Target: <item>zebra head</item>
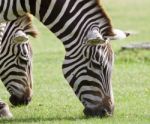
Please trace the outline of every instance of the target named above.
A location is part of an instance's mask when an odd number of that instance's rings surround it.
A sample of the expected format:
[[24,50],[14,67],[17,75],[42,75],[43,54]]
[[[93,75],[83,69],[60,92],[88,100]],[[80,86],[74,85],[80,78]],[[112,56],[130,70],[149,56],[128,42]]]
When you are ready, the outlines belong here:
[[85,31],[85,35],[79,39],[75,45],[70,45],[72,49],[68,49],[67,47],[65,59],[63,65],[63,70],[64,76],[69,83],[72,88],[77,96],[84,106],[85,107],[84,112],[85,115],[90,116],[98,116],[102,117],[107,115],[110,116],[113,114],[114,110],[114,101],[112,88],[111,77],[113,65],[114,58],[114,54],[110,44],[111,39],[112,40],[116,40],[123,39],[130,35],[130,33],[125,32],[118,29],[113,29],[111,26],[111,22],[108,26],[104,27],[105,23],[109,23],[109,22],[110,21],[106,22],[102,19],[101,24],[103,26],[100,26],[96,23]]
[[66,54],[63,66],[63,70],[64,76],[69,83],[70,85],[73,89],[75,93],[78,97],[85,107],[84,111],[85,115],[90,116],[99,116],[101,117],[107,115],[112,115],[114,108],[114,102],[112,88],[111,79],[111,75],[113,63],[113,58],[114,58],[112,49],[111,48],[110,44],[105,44],[101,45],[97,45],[93,46],[89,45],[84,46],[81,53],[77,56],[67,56]]
[[95,26],[94,28],[90,28],[87,32],[87,33],[83,39],[80,46],[76,50],[76,52],[70,54],[67,50],[63,66],[63,70],[64,76],[71,86],[78,97],[85,107],[84,111],[85,115],[90,116],[98,116],[102,117],[108,115],[112,115],[114,110],[114,101],[112,88],[111,77],[113,65],[114,58],[114,54],[110,44],[109,42],[112,40],[118,40],[123,39],[129,36],[131,34],[117,29],[110,28],[108,31],[101,30],[104,28],[100,28]]
[[1,39],[0,60],[0,77],[5,86],[11,95],[9,100],[13,105],[28,104],[31,99],[32,95],[32,51],[31,46],[28,41],[29,41],[28,35],[35,37],[37,33],[36,32],[32,25],[31,20],[31,18],[28,14],[24,16],[19,18],[19,19],[2,24],[1,25]]

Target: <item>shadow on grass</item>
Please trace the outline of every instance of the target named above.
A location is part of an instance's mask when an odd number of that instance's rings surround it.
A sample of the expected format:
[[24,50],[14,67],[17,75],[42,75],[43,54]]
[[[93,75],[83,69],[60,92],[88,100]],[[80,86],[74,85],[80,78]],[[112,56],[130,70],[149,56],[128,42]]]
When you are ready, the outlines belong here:
[[[125,115],[122,116],[121,117],[120,115],[119,120],[112,116],[113,117],[103,117],[105,118],[93,117],[80,116],[72,117],[38,117],[20,118],[4,119],[0,119],[0,124],[4,124],[6,123],[10,124],[15,123],[13,124],[28,123],[45,123],[43,122],[47,123],[45,122],[52,124],[50,123],[59,122],[61,123],[62,120],[62,122],[65,121],[69,121],[73,122],[79,120],[77,121],[82,121],[86,120],[86,122],[91,120],[89,119],[97,119],[104,120],[101,122],[110,121],[110,119],[112,123],[114,123],[120,121],[126,121],[128,123],[130,117],[125,116]],[[131,117],[132,119],[132,121],[130,119],[130,122],[134,121],[142,121],[143,123],[142,119],[140,119],[141,117],[142,116],[140,115],[135,114],[134,116],[136,116],[136,119],[139,115],[139,119],[141,120],[137,120],[133,117]],[[146,116],[142,117],[143,118],[145,118],[145,119],[149,120],[149,115],[147,115],[146,118],[144,117]],[[126,124],[125,122],[124,124]]]
[[52,117],[54,118],[48,117],[50,118],[46,117],[48,118],[37,117],[33,118],[35,117],[27,118],[19,118],[5,119],[0,119],[0,123],[4,123],[2,124],[7,123],[17,123],[21,122],[19,123],[24,122],[24,123],[27,122],[25,123],[36,122],[40,122],[44,121],[42,122],[47,121],[51,122],[56,121],[70,121],[83,120],[88,118],[84,116],[80,116],[82,117],[75,117],[77,118],[73,117]]
[[102,118],[98,117],[92,117],[81,116],[77,117],[45,117],[47,118],[42,117],[38,117],[24,118],[19,118],[5,119],[0,119],[0,123],[4,124],[5,123],[16,123],[14,124],[24,122],[24,123],[39,122],[47,122],[48,120],[48,122],[63,121],[74,121],[81,120],[79,121],[86,120],[93,118],[91,119],[95,118],[100,119],[105,119],[108,117],[104,118],[106,117]]

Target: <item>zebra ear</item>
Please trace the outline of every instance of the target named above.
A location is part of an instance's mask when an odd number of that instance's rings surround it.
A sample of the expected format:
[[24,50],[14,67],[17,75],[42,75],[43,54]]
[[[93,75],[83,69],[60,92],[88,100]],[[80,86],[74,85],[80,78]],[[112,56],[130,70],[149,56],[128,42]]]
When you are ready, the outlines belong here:
[[119,40],[124,39],[130,35],[132,34],[129,32],[125,32],[121,30],[117,29],[113,29],[114,36],[106,36],[105,38],[109,40]]
[[100,34],[98,30],[94,29],[96,30],[89,31],[85,39],[86,39],[86,43],[89,45],[93,45],[102,44],[106,42],[103,38],[101,34]]
[[23,31],[20,30],[16,32],[14,36],[14,40],[13,38],[14,42],[15,43],[20,43],[28,41],[29,38],[28,37]]

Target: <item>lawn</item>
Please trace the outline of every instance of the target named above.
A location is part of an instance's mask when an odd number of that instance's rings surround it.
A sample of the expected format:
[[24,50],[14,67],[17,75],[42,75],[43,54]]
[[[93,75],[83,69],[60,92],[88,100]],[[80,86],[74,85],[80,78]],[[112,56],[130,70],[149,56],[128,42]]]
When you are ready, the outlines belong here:
[[[34,95],[32,101],[28,106],[15,107],[11,107],[11,110],[15,118],[8,120],[0,119],[0,123],[19,124],[23,123],[38,124],[69,124],[67,123],[74,124],[150,124],[150,51],[143,50],[125,51],[120,51],[121,46],[127,44],[135,42],[141,42],[150,41],[150,0],[103,0],[104,7],[107,11],[112,20],[113,27],[119,28],[125,30],[133,30],[139,33],[124,40],[120,41],[116,41],[112,42],[112,46],[114,50],[115,54],[115,61],[112,79],[113,83],[113,88],[115,100],[115,111],[112,117],[100,119],[101,118],[86,118],[83,113],[83,107],[64,78],[62,72],[61,67],[65,53],[64,48],[61,42],[51,33],[42,25],[35,19],[35,24],[39,30],[40,33],[37,39],[31,39],[33,48],[34,56],[33,64],[34,66],[33,72],[34,80],[34,89],[33,87]],[[1,82],[0,86],[1,88],[0,93],[1,98],[5,101],[10,104],[8,100],[9,96]]]

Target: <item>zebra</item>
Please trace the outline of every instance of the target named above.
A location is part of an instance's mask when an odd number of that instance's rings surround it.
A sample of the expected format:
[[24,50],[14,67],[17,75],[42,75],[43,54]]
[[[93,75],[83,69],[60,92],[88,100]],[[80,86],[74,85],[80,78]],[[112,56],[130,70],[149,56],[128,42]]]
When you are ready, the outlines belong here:
[[76,95],[84,106],[84,110],[83,111],[86,116],[100,116],[98,117],[110,116],[113,114],[114,108],[114,101],[112,87],[111,79],[112,67],[113,69],[114,54],[110,42],[112,40],[116,40],[126,38],[130,34],[127,32],[125,32],[118,29],[114,29],[109,18],[103,8],[101,4],[101,0],[0,0],[0,20],[1,22],[9,20],[13,20],[27,13],[31,13],[33,15],[41,22],[61,40],[64,46],[66,52],[62,66],[63,73],[64,77],[67,81],[73,90]]
[[[9,99],[12,104],[16,106],[16,105],[20,105],[22,104],[26,105],[31,101],[32,95],[32,49],[28,39],[29,39],[28,35],[30,35],[34,37],[36,37],[37,33],[36,29],[33,26],[31,22],[31,15],[27,14],[14,21],[10,21],[6,23],[1,23],[0,26],[0,78],[10,94],[11,95]],[[1,100],[0,101],[0,117],[12,117],[12,115],[7,104]]]

